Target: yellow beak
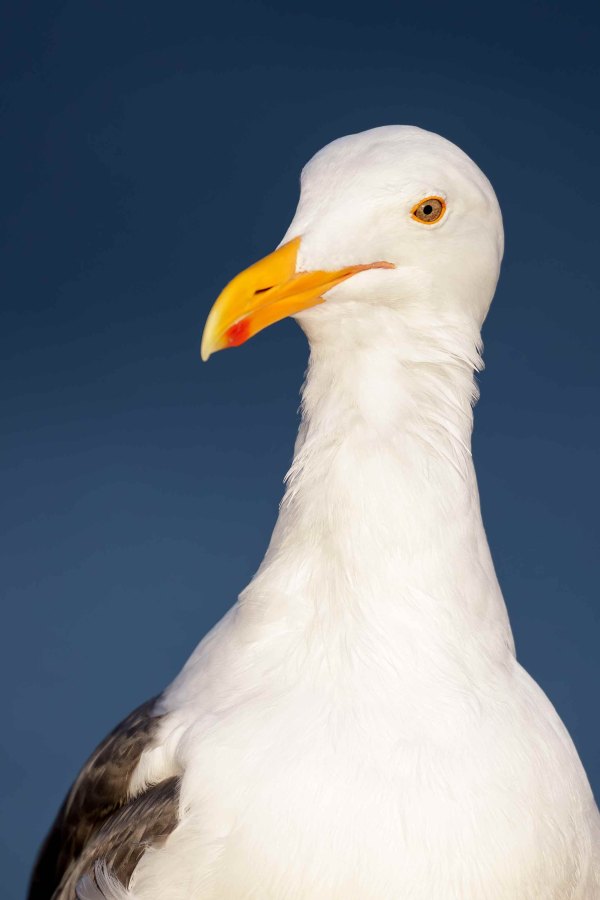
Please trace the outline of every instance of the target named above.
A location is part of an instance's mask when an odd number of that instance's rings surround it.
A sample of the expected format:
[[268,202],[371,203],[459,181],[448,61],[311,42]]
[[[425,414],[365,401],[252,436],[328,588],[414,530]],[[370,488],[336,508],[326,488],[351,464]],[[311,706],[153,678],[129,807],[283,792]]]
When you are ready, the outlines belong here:
[[381,261],[368,264],[350,266],[334,271],[295,272],[301,237],[290,241],[237,275],[225,288],[217,299],[208,316],[202,338],[201,357],[205,361],[216,351],[241,344],[269,325],[286,317],[323,302],[323,294],[358,272],[374,268],[395,268],[391,263]]

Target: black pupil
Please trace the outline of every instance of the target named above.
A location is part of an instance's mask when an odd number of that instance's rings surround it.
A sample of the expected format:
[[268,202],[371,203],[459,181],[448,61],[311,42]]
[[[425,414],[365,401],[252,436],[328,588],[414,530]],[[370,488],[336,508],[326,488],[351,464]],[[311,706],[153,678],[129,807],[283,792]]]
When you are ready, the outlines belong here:
[[429,204],[427,204],[423,207],[423,211],[425,215],[430,215],[433,211],[433,207]]

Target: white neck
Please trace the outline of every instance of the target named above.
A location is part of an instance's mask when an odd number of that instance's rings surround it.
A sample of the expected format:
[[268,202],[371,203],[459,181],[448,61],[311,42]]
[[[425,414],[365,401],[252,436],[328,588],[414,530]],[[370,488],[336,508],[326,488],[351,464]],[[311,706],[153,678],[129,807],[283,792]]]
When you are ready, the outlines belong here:
[[415,655],[434,653],[442,668],[464,672],[469,657],[484,658],[494,665],[513,649],[511,634],[481,520],[477,485],[471,457],[472,404],[476,396],[474,369],[479,367],[478,334],[469,322],[428,318],[416,310],[371,309],[361,322],[360,314],[341,320],[324,310],[302,322],[311,342],[311,355],[302,397],[302,421],[280,513],[269,548],[258,574],[240,598],[241,609],[257,628],[279,622],[281,628],[319,635],[329,650],[342,642],[346,649],[371,645],[375,653],[382,651],[382,641],[388,641],[415,666]]

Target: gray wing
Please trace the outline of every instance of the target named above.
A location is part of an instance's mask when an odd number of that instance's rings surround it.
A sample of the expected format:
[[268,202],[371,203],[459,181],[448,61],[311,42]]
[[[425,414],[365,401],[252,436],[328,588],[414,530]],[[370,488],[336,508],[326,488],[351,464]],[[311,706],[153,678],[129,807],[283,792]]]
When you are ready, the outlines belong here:
[[142,753],[152,742],[162,717],[153,713],[158,698],[154,698],[131,713],[101,744],[86,763],[68,794],[40,851],[32,875],[28,900],[76,900],[75,886],[80,877],[91,874],[96,858],[107,858],[127,882],[135,865],[148,845],[162,839],[176,826],[178,801],[178,779],[170,778],[152,787],[134,799],[129,799],[127,791],[129,781]]

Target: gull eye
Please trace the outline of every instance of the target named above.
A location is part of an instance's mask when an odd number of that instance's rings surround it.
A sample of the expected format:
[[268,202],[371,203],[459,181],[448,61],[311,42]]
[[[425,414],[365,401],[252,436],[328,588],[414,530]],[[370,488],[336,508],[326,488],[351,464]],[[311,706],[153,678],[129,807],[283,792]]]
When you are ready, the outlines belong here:
[[446,203],[441,197],[428,197],[421,201],[412,209],[411,214],[412,218],[424,224],[432,224],[440,220],[444,214],[446,209]]

